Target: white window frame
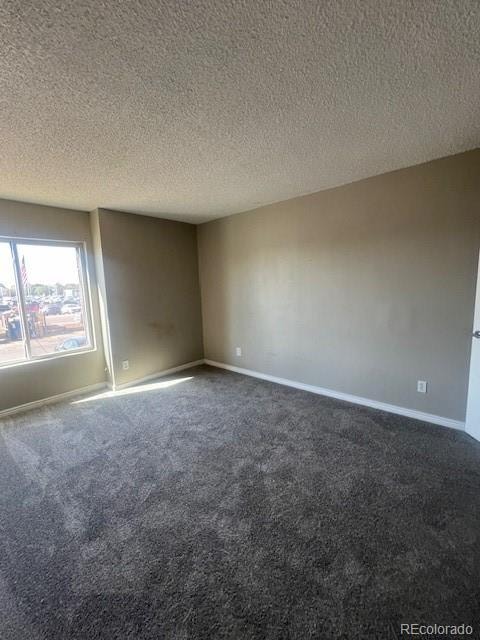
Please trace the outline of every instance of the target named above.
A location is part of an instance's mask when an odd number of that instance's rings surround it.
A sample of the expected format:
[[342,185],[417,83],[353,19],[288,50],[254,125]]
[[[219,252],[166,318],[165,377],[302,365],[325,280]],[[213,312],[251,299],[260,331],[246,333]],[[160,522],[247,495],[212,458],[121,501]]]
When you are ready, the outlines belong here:
[[[86,256],[87,254],[85,241],[51,240],[0,236],[0,242],[9,244],[11,253],[17,296],[17,302],[21,326],[25,357],[17,360],[11,360],[4,363],[0,362],[0,370],[13,366],[33,364],[35,362],[62,358],[96,350],[95,335],[93,329],[91,294]],[[79,281],[84,308],[84,316],[83,320],[87,344],[83,347],[62,352],[55,352],[50,354],[32,355],[29,332],[27,331],[26,320],[27,316],[26,309],[25,293],[21,275],[21,269],[18,251],[18,245],[34,245],[75,248],[77,252],[78,262],[80,266]]]

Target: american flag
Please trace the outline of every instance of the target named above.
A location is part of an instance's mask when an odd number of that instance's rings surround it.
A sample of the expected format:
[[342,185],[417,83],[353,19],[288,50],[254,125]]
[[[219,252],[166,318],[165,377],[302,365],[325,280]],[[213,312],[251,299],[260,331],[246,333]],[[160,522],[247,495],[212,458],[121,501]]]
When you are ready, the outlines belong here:
[[28,287],[28,277],[25,263],[25,259],[26,258],[22,257],[21,270],[22,282],[25,289],[29,288]]

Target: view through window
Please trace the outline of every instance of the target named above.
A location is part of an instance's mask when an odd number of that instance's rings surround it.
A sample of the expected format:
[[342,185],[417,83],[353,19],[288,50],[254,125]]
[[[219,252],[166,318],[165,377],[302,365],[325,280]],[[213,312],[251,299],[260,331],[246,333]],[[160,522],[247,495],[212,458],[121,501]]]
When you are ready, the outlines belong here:
[[85,284],[82,263],[82,245],[47,244],[12,240],[0,242],[0,365],[28,359],[36,359],[90,347],[88,307],[85,298]]

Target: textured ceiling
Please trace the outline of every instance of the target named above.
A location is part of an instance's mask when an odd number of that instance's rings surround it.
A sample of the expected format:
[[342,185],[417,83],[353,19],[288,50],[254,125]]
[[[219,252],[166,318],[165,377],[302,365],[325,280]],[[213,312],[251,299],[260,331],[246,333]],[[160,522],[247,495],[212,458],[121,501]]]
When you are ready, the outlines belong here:
[[1,0],[0,11],[0,197],[87,210],[104,207],[199,222],[473,148],[480,144],[480,2],[476,0],[355,0],[306,1],[224,0],[111,0]]

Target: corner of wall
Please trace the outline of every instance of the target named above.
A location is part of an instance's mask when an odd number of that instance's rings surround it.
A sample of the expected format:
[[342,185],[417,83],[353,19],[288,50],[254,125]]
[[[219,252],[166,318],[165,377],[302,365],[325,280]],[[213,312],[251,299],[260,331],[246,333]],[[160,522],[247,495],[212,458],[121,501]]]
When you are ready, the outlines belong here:
[[201,357],[205,359],[205,324],[204,320],[203,297],[202,293],[201,272],[200,256],[199,233],[199,229],[200,225],[196,224],[195,227],[196,249],[197,253],[198,284],[199,295],[200,299],[200,310],[201,332],[201,348],[202,350]]
[[103,261],[103,256],[100,223],[100,210],[96,209],[90,212],[90,221],[95,264],[96,272],[101,326],[105,355],[107,382],[109,386],[115,386],[115,376],[112,353],[110,328],[108,310],[108,301],[106,292],[105,275]]

